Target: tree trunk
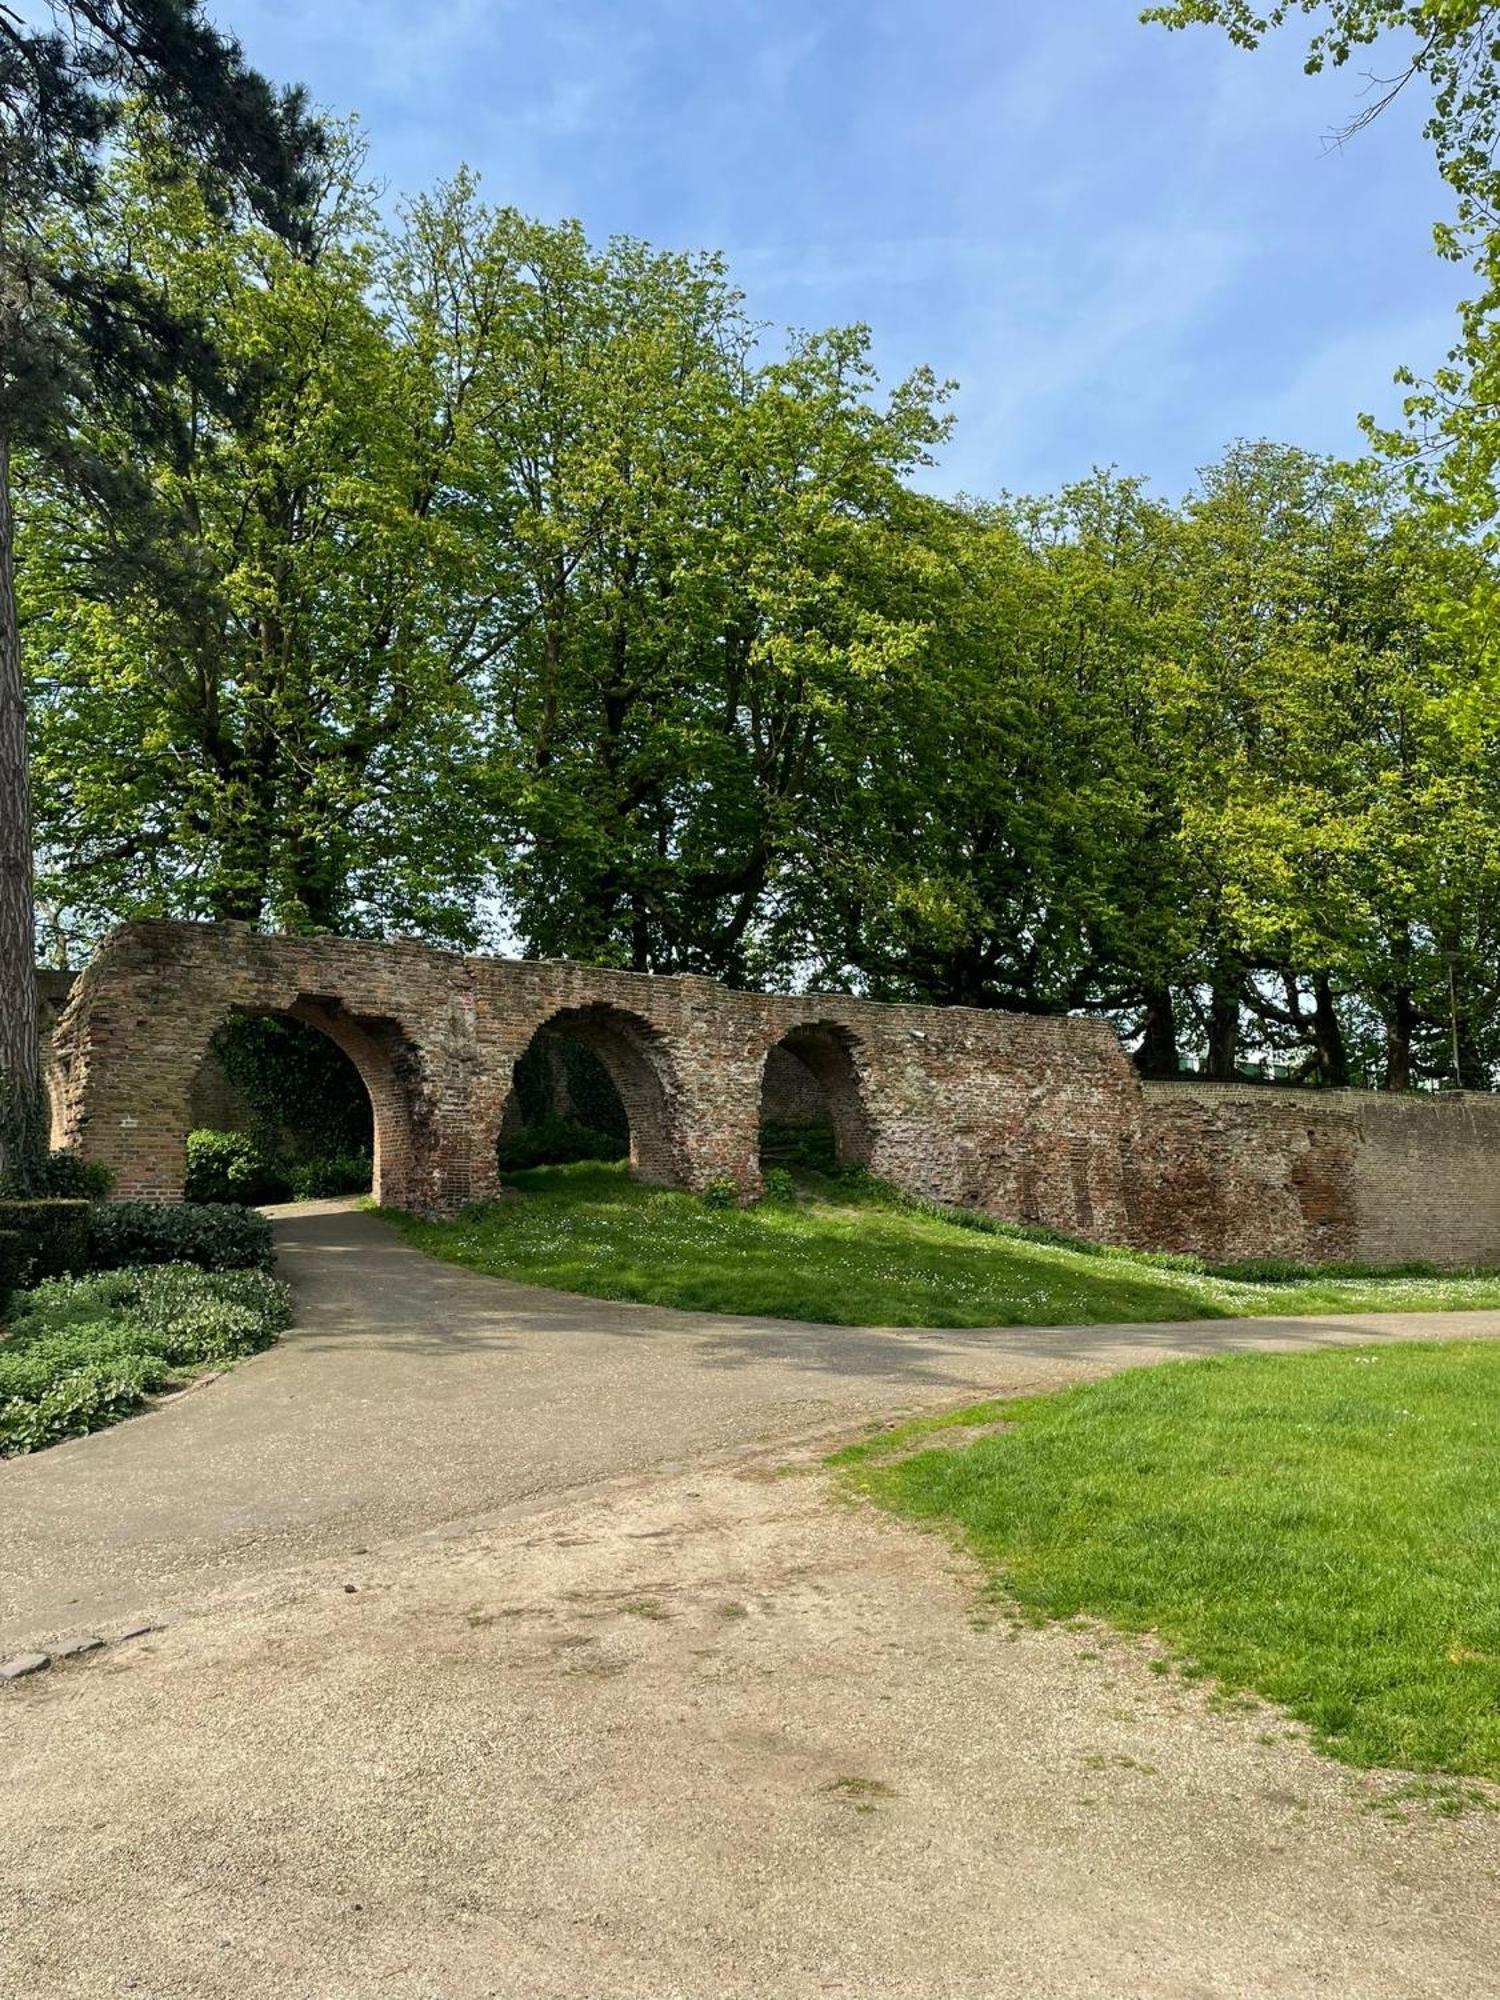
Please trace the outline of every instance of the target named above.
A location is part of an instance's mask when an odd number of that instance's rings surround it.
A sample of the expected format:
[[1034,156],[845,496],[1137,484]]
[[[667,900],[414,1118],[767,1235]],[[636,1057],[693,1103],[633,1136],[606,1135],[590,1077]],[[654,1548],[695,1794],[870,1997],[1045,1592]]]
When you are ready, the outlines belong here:
[[35,926],[29,768],[18,625],[13,582],[13,536],[8,439],[0,433],[0,1177],[24,1187],[45,1151],[47,1133],[39,1055],[35,970]]
[[1170,987],[1147,989],[1141,1041],[1135,1055],[1136,1066],[1144,1076],[1175,1076],[1180,1067],[1174,1000]]
[[1400,986],[1390,993],[1384,1019],[1385,1035],[1385,1067],[1382,1088],[1389,1092],[1404,1092],[1412,1087],[1412,1047],[1416,1022],[1416,1012],[1410,987]]
[[302,912],[302,924],[311,932],[336,931],[347,899],[348,875],[344,846],[329,827],[315,833],[299,825],[287,830],[286,843],[291,900]]
[[1413,1046],[1419,1020],[1412,988],[1412,947],[1409,931],[1405,923],[1397,922],[1391,937],[1391,975],[1389,984],[1380,996],[1384,1003],[1382,1013],[1385,1041],[1385,1061],[1381,1089],[1391,1092],[1403,1092],[1411,1088],[1413,1073]]
[[1206,1075],[1219,1080],[1233,1080],[1236,1074],[1240,1032],[1242,974],[1238,965],[1216,968],[1211,991]]
[[1325,1087],[1338,1088],[1348,1087],[1350,1079],[1347,1046],[1335,1004],[1329,974],[1321,972],[1314,976],[1314,1028],[1320,1078]]
[[643,898],[635,894],[632,898],[631,933],[631,970],[646,973],[653,970],[649,918]]

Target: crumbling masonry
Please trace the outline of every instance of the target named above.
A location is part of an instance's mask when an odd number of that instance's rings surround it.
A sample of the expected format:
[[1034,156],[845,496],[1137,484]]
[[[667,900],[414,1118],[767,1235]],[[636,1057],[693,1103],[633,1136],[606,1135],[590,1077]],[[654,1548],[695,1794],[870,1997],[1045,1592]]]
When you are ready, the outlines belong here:
[[54,1035],[50,1082],[57,1141],[111,1167],[120,1197],[181,1198],[193,1086],[213,1033],[233,1013],[279,1013],[325,1031],[358,1067],[374,1107],[377,1197],[385,1204],[447,1215],[496,1191],[496,1146],[516,1061],[543,1027],[575,1037],[602,1059],[629,1114],[635,1173],[651,1183],[697,1189],[725,1180],[748,1198],[759,1186],[758,1135],[766,1071],[808,1078],[827,1104],[841,1155],[911,1193],[1109,1242],[1221,1255],[1500,1264],[1500,1101],[1474,1093],[1422,1098],[1185,1083],[1141,1084],[1110,1027],[1096,1021],[736,992],[702,977],[655,977],[574,965],[459,956],[413,944],[263,937],[242,926],[148,922],[117,929],[73,984]]

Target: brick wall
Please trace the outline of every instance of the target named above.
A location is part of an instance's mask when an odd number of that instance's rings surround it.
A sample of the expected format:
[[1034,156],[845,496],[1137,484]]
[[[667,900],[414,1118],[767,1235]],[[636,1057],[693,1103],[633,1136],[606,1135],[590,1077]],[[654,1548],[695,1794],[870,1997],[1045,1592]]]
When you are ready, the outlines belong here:
[[1225,1258],[1271,1255],[1311,1261],[1341,1261],[1360,1256],[1352,1123],[1344,1099],[1369,1094],[1267,1088],[1251,1085],[1147,1082],[1141,1089],[1143,1115],[1128,1158],[1130,1239],[1140,1244]]
[[356,1062],[375,1107],[377,1196],[385,1202],[443,1214],[495,1190],[495,1151],[517,1059],[548,1024],[595,1050],[627,1106],[636,1173],[653,1183],[699,1189],[721,1178],[754,1193],[763,1098],[823,1102],[842,1153],[912,1193],[1114,1242],[1241,1256],[1500,1262],[1500,1101],[1476,1097],[1433,1100],[1185,1084],[1141,1085],[1111,1029],[1095,1021],[735,992],[702,977],[660,978],[568,964],[462,957],[411,944],[261,937],[245,927],[145,922],[114,932],[75,984],[54,1038],[53,1091],[60,1136],[114,1169],[119,1193],[174,1200],[181,1195],[185,1140],[210,1036],[232,1011],[281,1013],[321,1028]]

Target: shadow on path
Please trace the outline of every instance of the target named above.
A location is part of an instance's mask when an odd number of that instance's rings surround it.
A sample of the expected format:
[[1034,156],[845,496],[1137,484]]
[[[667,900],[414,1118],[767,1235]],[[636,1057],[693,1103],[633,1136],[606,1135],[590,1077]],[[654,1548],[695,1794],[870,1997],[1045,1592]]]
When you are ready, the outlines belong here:
[[1500,1312],[956,1330],[874,1329],[702,1314],[587,1299],[493,1279],[424,1257],[379,1219],[346,1203],[312,1203],[274,1212],[281,1270],[293,1287],[298,1320],[279,1346],[117,1428],[0,1465],[0,1649],[199,1602],[212,1592],[305,1561],[650,1468],[975,1395],[1029,1393],[1132,1365],[1228,1351],[1309,1349],[1386,1339],[1500,1336]]

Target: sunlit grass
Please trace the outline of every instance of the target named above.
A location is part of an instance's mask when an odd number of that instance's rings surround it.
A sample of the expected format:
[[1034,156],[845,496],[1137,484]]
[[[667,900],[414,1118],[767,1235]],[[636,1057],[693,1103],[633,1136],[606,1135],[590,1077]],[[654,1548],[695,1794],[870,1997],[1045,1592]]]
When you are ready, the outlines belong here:
[[516,1195],[451,1222],[395,1217],[418,1248],[489,1274],[588,1295],[701,1310],[848,1324],[949,1327],[1007,1324],[1045,1325],[1474,1306],[1500,1306],[1500,1278],[1313,1278],[1291,1283],[1250,1283],[1182,1267],[1189,1261],[1105,1253],[986,1231],[895,1201],[879,1188],[813,1183],[817,1196],[791,1205],[715,1210],[691,1195],[639,1187],[621,1167],[589,1163],[515,1175]]
[[[1242,1356],[1138,1370],[1052,1396],[979,1406],[883,1433],[834,1460],[868,1493],[901,1514],[954,1529],[989,1568],[996,1594],[1041,1619],[1092,1617],[1158,1635],[1189,1674],[1213,1674],[1226,1690],[1251,1690],[1308,1723],[1322,1747],[1352,1763],[1500,1779],[1500,1344],[1473,1342],[1278,1356]],[[941,1450],[943,1430],[1004,1423],[1003,1432]]]

